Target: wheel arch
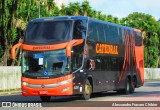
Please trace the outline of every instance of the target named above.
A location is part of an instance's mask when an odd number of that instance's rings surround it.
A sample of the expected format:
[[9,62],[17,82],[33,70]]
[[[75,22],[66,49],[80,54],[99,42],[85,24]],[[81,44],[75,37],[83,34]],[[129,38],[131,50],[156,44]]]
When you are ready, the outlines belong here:
[[93,91],[93,81],[92,77],[89,77],[87,78],[90,83],[92,87],[92,93]]
[[135,73],[132,78],[133,81],[135,81],[135,87],[137,87],[137,77]]

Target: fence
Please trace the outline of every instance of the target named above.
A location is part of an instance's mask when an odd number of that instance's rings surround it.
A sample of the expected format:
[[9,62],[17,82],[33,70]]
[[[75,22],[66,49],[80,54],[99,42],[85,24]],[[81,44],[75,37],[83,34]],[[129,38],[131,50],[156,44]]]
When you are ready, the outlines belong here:
[[[4,67],[0,67],[0,91],[3,90],[8,90],[21,88],[21,67],[19,66],[13,66],[15,67],[9,66],[2,66]],[[160,80],[160,68],[145,68],[144,75],[145,80]]]

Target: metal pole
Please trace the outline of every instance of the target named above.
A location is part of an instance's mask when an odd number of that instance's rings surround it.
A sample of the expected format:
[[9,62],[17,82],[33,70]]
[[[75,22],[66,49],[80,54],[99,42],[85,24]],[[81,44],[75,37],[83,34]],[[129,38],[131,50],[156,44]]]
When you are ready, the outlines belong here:
[[40,17],[40,10],[41,0],[39,2],[39,19]]

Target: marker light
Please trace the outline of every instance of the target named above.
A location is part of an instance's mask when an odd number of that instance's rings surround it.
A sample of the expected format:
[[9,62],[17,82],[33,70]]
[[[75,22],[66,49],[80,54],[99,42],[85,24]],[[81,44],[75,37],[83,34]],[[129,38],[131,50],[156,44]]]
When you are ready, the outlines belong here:
[[69,90],[69,87],[67,87],[63,89],[62,92],[65,92]]

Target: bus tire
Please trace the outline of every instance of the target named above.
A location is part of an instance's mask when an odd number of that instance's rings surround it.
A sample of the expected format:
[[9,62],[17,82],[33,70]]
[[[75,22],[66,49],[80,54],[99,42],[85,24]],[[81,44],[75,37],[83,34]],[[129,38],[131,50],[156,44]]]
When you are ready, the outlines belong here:
[[40,96],[40,98],[43,102],[47,102],[50,101],[51,97],[52,96]]
[[131,84],[129,78],[127,78],[125,84],[125,89],[122,90],[122,93],[128,95],[130,92]]
[[83,100],[89,100],[91,96],[92,92],[92,86],[89,81],[90,80],[86,80],[84,87],[84,89],[83,93],[81,97]]
[[136,77],[133,77],[133,80],[131,81],[130,92],[130,93],[134,93],[135,91],[136,81],[137,83]]

